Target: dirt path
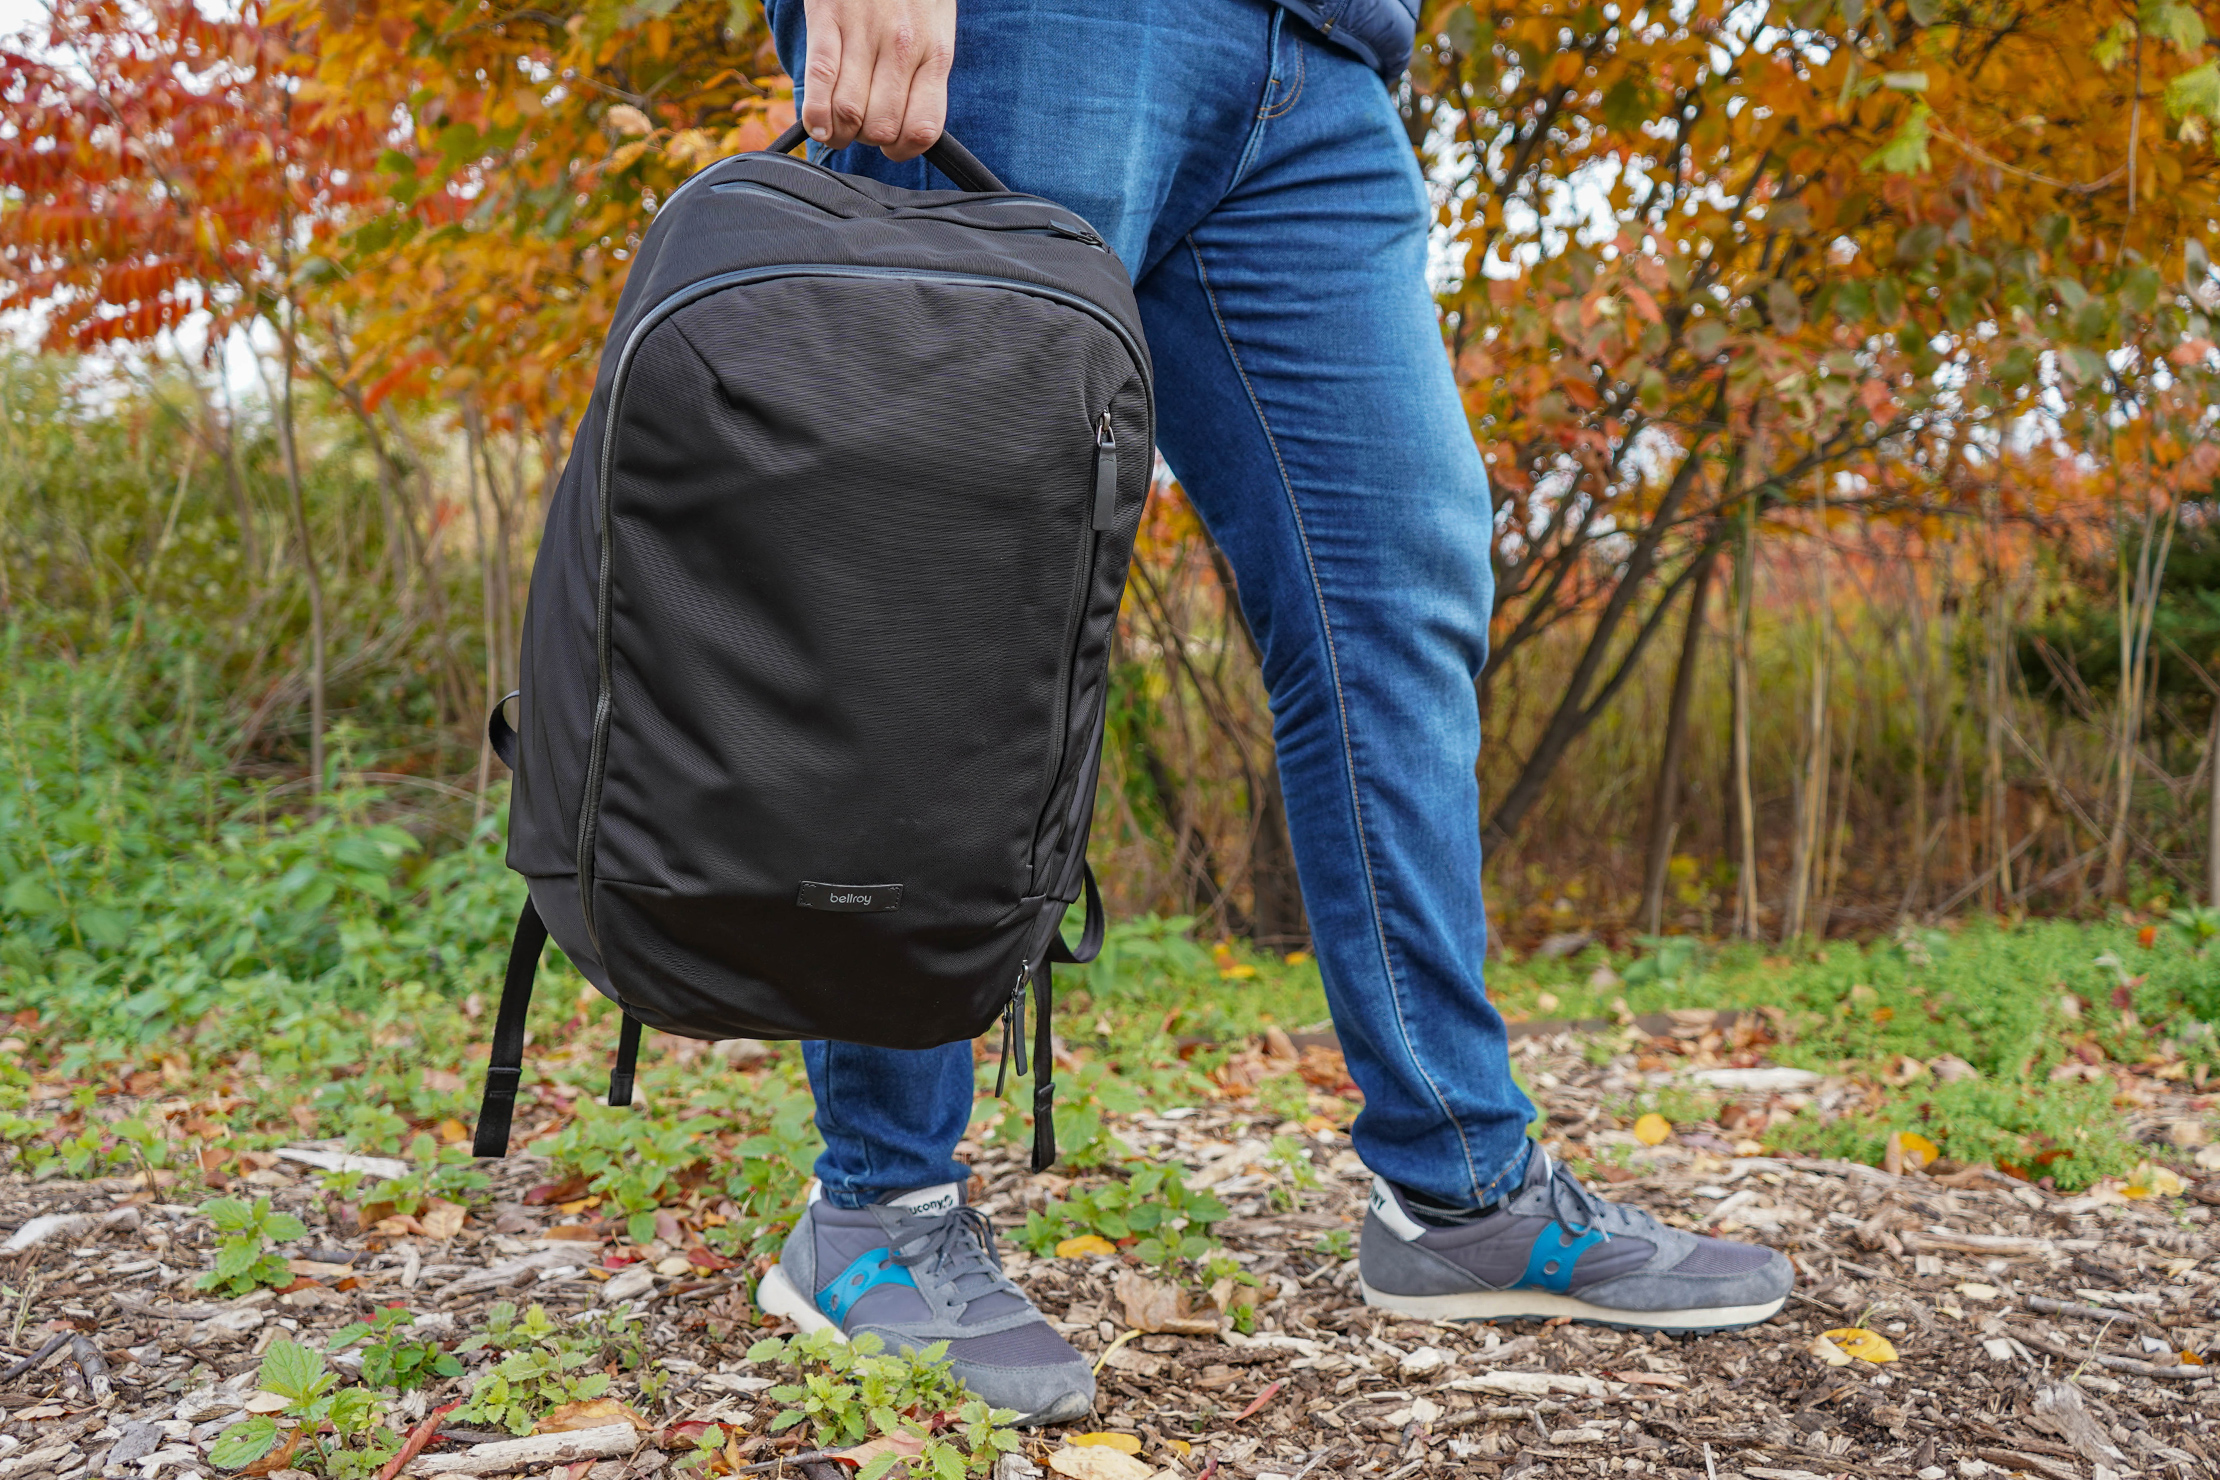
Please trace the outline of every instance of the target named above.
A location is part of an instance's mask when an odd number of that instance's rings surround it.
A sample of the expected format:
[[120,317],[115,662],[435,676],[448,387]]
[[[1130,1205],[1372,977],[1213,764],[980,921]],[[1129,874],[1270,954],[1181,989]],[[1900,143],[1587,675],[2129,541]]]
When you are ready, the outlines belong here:
[[[1823,1476],[2187,1477],[2220,1474],[2220,1385],[2176,1354],[2205,1353],[2220,1371],[2220,1269],[2207,1185],[2182,1198],[2061,1197],[1979,1168],[1941,1178],[1835,1163],[1734,1155],[1716,1128],[1684,1127],[1665,1146],[1630,1153],[1641,1174],[1607,1189],[1681,1225],[1722,1229],[1788,1249],[1805,1277],[1788,1309],[1764,1328],[1682,1341],[1574,1327],[1447,1326],[1385,1317],[1355,1299],[1355,1267],[1321,1237],[1356,1229],[1366,1182],[1342,1141],[1319,1148],[1320,1186],[1289,1199],[1263,1154],[1271,1130],[1221,1107],[1119,1124],[1134,1148],[1190,1168],[1235,1209],[1217,1231],[1264,1291],[1255,1335],[1131,1334],[1116,1259],[1007,1258],[1010,1270],[1082,1351],[1108,1354],[1094,1428],[1130,1432],[1157,1468],[1190,1477],[1629,1474],[1794,1480]],[[322,1266],[299,1291],[212,1302],[190,1287],[211,1260],[208,1220],[129,1183],[0,1182],[0,1229],[51,1213],[91,1213],[97,1222],[0,1258],[0,1283],[28,1295],[15,1352],[34,1353],[57,1323],[101,1354],[106,1376],[90,1383],[66,1344],[39,1366],[0,1385],[0,1480],[214,1476],[204,1448],[246,1397],[258,1350],[283,1331],[312,1335],[401,1300],[444,1336],[469,1331],[495,1299],[537,1300],[559,1315],[627,1296],[645,1305],[652,1358],[672,1379],[654,1406],[624,1380],[618,1393],[662,1423],[702,1417],[761,1430],[774,1410],[743,1354],[762,1329],[734,1273],[702,1277],[657,1245],[639,1262],[590,1274],[615,1245],[546,1235],[564,1217],[520,1201],[546,1165],[521,1155],[499,1166],[490,1211],[446,1239],[369,1237],[331,1223],[313,1172],[281,1162],[251,1177],[312,1229],[295,1253]],[[1632,1144],[1597,1108],[1630,1072],[1627,1062],[1592,1067],[1562,1038],[1534,1044],[1532,1065],[1566,1149],[1598,1157]],[[1006,1227],[1066,1184],[981,1155],[972,1194]],[[1855,1324],[1887,1336],[1897,1361],[1833,1365],[1812,1350],[1820,1332]],[[649,1445],[629,1458],[562,1470],[564,1480],[616,1480],[665,1468],[673,1456]],[[404,1417],[460,1395],[460,1383],[404,1400]],[[468,1444],[437,1447],[418,1467],[436,1474]],[[1027,1445],[1036,1462],[1060,1442],[1047,1433]]]

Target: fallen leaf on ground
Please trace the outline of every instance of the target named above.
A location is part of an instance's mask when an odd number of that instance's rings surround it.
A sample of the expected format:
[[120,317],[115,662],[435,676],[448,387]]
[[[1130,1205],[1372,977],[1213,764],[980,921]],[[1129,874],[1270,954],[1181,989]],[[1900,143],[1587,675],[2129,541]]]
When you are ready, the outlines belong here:
[[1076,1258],[1100,1256],[1115,1256],[1116,1248],[1110,1241],[1098,1234],[1091,1233],[1063,1239],[1054,1247],[1055,1258]]
[[832,1452],[830,1457],[837,1462],[860,1468],[882,1455],[891,1455],[901,1459],[912,1458],[923,1452],[924,1439],[904,1432],[891,1435],[884,1435],[853,1447]]
[[563,1433],[603,1427],[622,1422],[633,1424],[636,1429],[645,1430],[651,1427],[643,1417],[621,1401],[607,1397],[560,1405],[537,1423],[534,1433]]
[[1252,1416],[1266,1406],[1285,1386],[1285,1380],[1277,1380],[1272,1383],[1254,1400],[1230,1421],[1237,1423]]
[[432,1200],[418,1218],[426,1236],[436,1239],[450,1239],[460,1232],[467,1216],[467,1210],[461,1205],[441,1200]]
[[1066,1436],[1066,1443],[1075,1446],[1100,1446],[1114,1449],[1129,1455],[1138,1455],[1141,1447],[1141,1440],[1133,1434],[1109,1432],[1095,1432]]
[[1120,1271],[1115,1281],[1114,1292],[1124,1310],[1126,1325],[1143,1332],[1195,1335],[1212,1334],[1220,1328],[1218,1315],[1198,1316],[1191,1311],[1185,1290],[1177,1286],[1151,1280],[1135,1271]]
[[299,1449],[303,1440],[303,1431],[296,1428],[287,1433],[283,1442],[266,1455],[244,1467],[239,1473],[246,1476],[262,1477],[286,1468]]
[[1980,1301],[1995,1301],[1999,1296],[1999,1290],[1995,1287],[1984,1283],[1968,1282],[1956,1286],[1956,1292],[1968,1298]]
[[1824,1339],[1852,1358],[1876,1364],[1897,1361],[1897,1353],[1892,1343],[1878,1333],[1861,1327],[1835,1329],[1824,1333]]
[[1050,1454],[1047,1461],[1050,1469],[1073,1480],[1148,1480],[1156,1473],[1150,1465],[1119,1450],[1098,1445],[1066,1446]]
[[600,1235],[595,1230],[585,1225],[567,1224],[548,1228],[540,1237],[549,1239],[588,1242],[600,1242]]
[[1809,1352],[1830,1366],[1848,1366],[1853,1359],[1826,1336],[1822,1335],[1814,1338],[1809,1347]]
[[1935,1162],[1941,1155],[1941,1148],[1929,1139],[1915,1132],[1903,1132],[1898,1136],[1906,1165],[1923,1168]]
[[1672,1124],[1662,1115],[1652,1112],[1643,1115],[1636,1120],[1633,1129],[1633,1135],[1642,1145],[1655,1146],[1662,1144],[1672,1134]]

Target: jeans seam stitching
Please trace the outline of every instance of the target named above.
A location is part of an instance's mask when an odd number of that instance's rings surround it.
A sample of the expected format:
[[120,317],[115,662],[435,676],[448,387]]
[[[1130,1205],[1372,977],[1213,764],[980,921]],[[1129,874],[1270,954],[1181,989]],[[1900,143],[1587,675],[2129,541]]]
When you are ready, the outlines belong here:
[[1302,95],[1307,75],[1304,49],[1297,42],[1294,47],[1296,62],[1296,74],[1292,87],[1283,101],[1276,104],[1269,103],[1259,112],[1259,123],[1267,122],[1284,116],[1292,110]]
[[1457,1136],[1466,1165],[1468,1181],[1478,1196],[1480,1181],[1465,1131],[1414,1048],[1400,996],[1400,985],[1381,912],[1363,814],[1355,756],[1331,619],[1297,496],[1273,432],[1234,343],[1208,275],[1199,244],[1191,232],[1185,239],[1215,325],[1271,451],[1294,522],[1324,635],[1345,764],[1349,773],[1349,791],[1364,872],[1366,894],[1394,1009],[1397,1029],[1409,1058]]

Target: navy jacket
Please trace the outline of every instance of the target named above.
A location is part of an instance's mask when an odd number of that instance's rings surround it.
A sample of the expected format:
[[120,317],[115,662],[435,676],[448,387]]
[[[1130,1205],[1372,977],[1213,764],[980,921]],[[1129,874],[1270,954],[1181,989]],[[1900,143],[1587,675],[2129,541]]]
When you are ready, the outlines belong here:
[[1279,0],[1286,9],[1307,21],[1324,36],[1361,58],[1393,83],[1408,66],[1416,29],[1418,0]]

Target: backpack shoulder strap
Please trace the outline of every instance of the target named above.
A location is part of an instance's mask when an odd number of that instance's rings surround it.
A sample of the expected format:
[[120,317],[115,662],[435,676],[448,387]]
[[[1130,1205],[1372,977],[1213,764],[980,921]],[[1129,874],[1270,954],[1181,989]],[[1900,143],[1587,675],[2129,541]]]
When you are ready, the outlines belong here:
[[474,1137],[473,1156],[496,1159],[506,1154],[515,1099],[519,1088],[527,1018],[538,961],[549,935],[534,905],[528,896],[515,928],[494,1029],[480,1116]]
[[636,1065],[642,1024],[627,1012],[623,1018],[617,1055],[612,1071],[607,1096],[607,1104],[612,1107],[625,1107],[632,1103]]
[[[1037,1001],[1033,1061],[1034,1080],[1034,1139],[1031,1164],[1034,1173],[1046,1171],[1058,1158],[1053,1119],[1055,1062],[1052,1022],[1054,992],[1052,963],[1085,964],[1097,958],[1106,934],[1106,918],[1097,882],[1089,865],[1082,864],[1085,916],[1081,940],[1075,948],[1064,941],[1060,930],[1051,937],[1047,958],[1036,970]],[[1026,1072],[1021,1062],[1018,1073]]]

